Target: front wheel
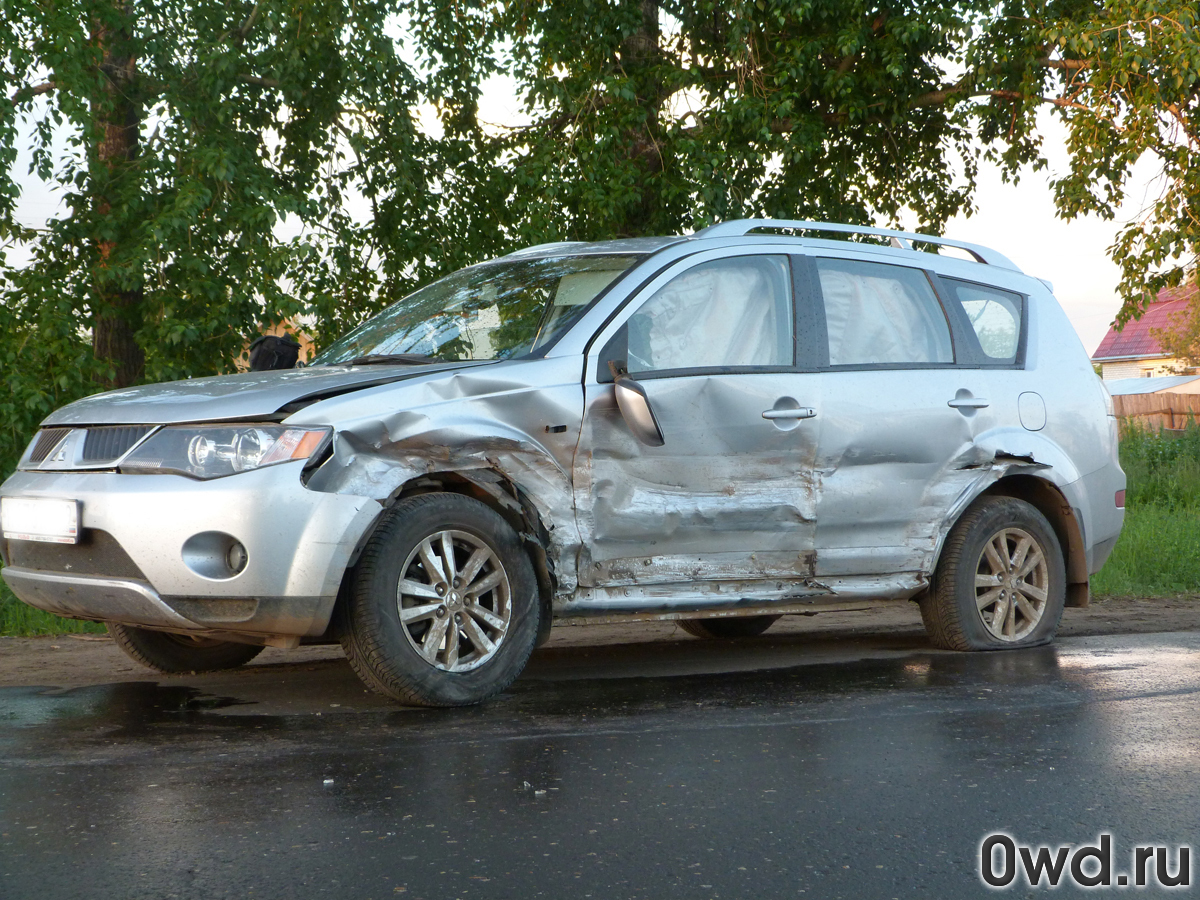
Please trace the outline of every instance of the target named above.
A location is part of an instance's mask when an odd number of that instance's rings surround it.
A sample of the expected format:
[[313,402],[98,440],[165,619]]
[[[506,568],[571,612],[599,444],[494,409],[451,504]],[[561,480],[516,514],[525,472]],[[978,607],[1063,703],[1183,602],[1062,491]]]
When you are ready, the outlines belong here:
[[160,672],[170,674],[210,672],[235,668],[249,662],[264,650],[262,646],[224,641],[210,638],[162,632],[114,623],[106,623],[106,628],[116,644],[130,657],[143,665]]
[[935,646],[956,650],[982,650],[1035,646],[1052,641],[1061,618],[1065,599],[1065,565],[1060,543],[1048,521],[1036,508],[1018,498],[984,497],[967,510],[950,531],[929,591],[920,605],[927,632]]
[[387,512],[362,552],[347,608],[343,647],[355,672],[370,687],[404,703],[426,706],[461,706],[479,702],[505,689],[523,670],[538,637],[540,610],[534,568],[515,531],[498,513],[476,499],[450,493],[430,493],[403,500]]

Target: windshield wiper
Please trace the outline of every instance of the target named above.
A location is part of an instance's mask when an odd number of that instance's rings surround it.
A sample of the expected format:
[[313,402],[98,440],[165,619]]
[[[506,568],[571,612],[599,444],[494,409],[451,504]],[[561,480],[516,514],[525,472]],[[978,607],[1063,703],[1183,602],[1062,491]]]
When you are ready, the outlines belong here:
[[423,354],[407,353],[400,353],[396,354],[370,354],[352,358],[352,359],[328,364],[346,366],[384,364],[421,365],[439,361],[431,357]]

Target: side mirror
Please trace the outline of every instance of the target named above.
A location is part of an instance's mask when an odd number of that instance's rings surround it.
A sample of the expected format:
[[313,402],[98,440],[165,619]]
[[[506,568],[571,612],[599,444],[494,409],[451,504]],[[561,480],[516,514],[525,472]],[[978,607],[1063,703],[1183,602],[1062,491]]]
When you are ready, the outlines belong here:
[[644,444],[655,447],[664,445],[664,438],[645,390],[641,384],[629,377],[628,373],[611,361],[609,365],[614,377],[614,386],[617,403],[623,418],[633,434]]

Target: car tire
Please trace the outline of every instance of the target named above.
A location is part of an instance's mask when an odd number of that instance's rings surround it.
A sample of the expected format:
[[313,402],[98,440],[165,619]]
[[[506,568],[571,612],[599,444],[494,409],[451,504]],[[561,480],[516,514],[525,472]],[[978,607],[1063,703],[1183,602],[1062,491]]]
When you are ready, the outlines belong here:
[[929,590],[920,603],[924,625],[933,644],[939,648],[965,651],[1020,648],[1046,644],[1053,639],[1061,619],[1065,598],[1065,565],[1060,543],[1048,520],[1034,506],[1016,498],[989,496],[976,501],[950,529]]
[[782,616],[776,615],[757,615],[759,616],[683,619],[678,621],[678,625],[688,634],[701,639],[731,639],[756,637],[762,634],[774,624]]
[[114,642],[131,658],[149,668],[167,674],[200,673],[236,668],[252,660],[264,650],[263,646],[157,631],[116,623],[106,623],[106,627]]
[[[408,705],[451,707],[478,703],[506,689],[526,666],[539,633],[540,605],[534,568],[515,531],[503,517],[476,499],[452,493],[429,493],[405,499],[386,512],[362,551],[346,609],[342,645],[352,667],[366,686]],[[448,551],[454,565],[449,573],[444,569]]]

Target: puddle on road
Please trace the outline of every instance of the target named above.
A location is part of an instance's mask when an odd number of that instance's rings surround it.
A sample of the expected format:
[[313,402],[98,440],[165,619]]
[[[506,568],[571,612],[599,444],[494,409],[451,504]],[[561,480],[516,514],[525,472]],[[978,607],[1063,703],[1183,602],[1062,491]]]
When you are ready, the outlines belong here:
[[115,684],[69,688],[25,687],[0,688],[0,725],[7,728],[46,725],[74,720],[95,719],[111,725],[119,725],[126,722],[141,725],[167,720],[176,721],[207,712],[226,709],[251,702],[228,697],[214,696],[194,687],[158,684],[154,682],[125,682]]
[[[1182,843],[1196,817],[1196,751],[1200,720],[1193,697],[1153,694],[1163,683],[1200,684],[1200,634],[1068,640],[1052,647],[991,654],[954,654],[842,641],[837,662],[779,665],[781,646],[797,658],[802,644],[776,641],[762,645],[769,667],[753,671],[729,663],[749,653],[746,644],[588,648],[586,663],[564,674],[557,655],[542,655],[526,676],[493,702],[469,709],[416,711],[369,703],[343,665],[286,671],[68,689],[0,688],[0,817],[13,874],[3,896],[110,896],[247,896],[248,885],[269,896],[396,896],[393,885],[406,884],[408,897],[579,895],[575,873],[586,872],[601,896],[629,893],[629,884],[647,885],[645,896],[691,897],[700,870],[731,873],[722,896],[831,896],[968,896],[978,886],[971,867],[980,836],[1003,825],[1035,834],[1059,822],[1054,841],[1089,841],[1103,829],[1134,840],[1162,835]],[[708,672],[647,675],[630,663],[640,655],[694,666],[707,655]],[[883,882],[828,880],[879,871]],[[844,867],[850,853],[866,854],[871,866]],[[929,880],[936,871],[962,873],[961,882]]]
[[[288,685],[285,704],[268,674],[239,684],[222,683],[217,693],[202,687],[141,682],[72,688],[0,688],[0,722],[13,728],[87,720],[142,729],[156,724],[194,722],[218,715],[223,718],[334,717],[365,713],[460,717],[530,715],[564,716],[582,710],[592,717],[626,716],[638,710],[703,706],[733,708],[822,700],[858,693],[981,683],[1038,684],[1057,680],[1058,662],[1054,648],[985,655],[918,653],[897,658],[871,659],[702,674],[622,676],[622,647],[608,659],[608,669],[602,677],[557,679],[544,669],[527,674],[499,697],[479,707],[453,711],[410,710],[370,694],[365,704],[360,686],[353,684],[328,685],[318,674],[312,692],[293,682]],[[604,667],[603,654],[591,654],[589,668]],[[720,647],[712,652],[713,662],[720,664]]]
[[[899,648],[887,642],[846,644],[841,660],[827,659],[831,647],[822,646],[821,662],[779,665],[803,657],[796,641],[760,641],[762,668],[745,667],[751,643],[656,645],[653,650],[656,674],[644,674],[645,646],[623,645],[541,654],[512,688],[483,706],[454,710],[422,710],[402,707],[363,690],[345,666],[315,667],[298,678],[293,666],[279,666],[279,672],[259,671],[254,679],[217,675],[192,677],[187,684],[140,682],[71,688],[0,688],[0,742],[4,731],[42,727],[123,732],[129,738],[159,734],[169,726],[273,727],[327,729],[331,727],[401,727],[417,731],[426,725],[442,733],[480,728],[507,731],[522,722],[555,721],[567,728],[584,719],[593,724],[653,712],[793,710],[860,696],[867,703],[894,693],[899,704],[916,692],[930,700],[930,692],[947,700],[990,693],[997,702],[1015,702],[1033,692],[1058,694],[1063,701],[1138,690],[1151,669],[1161,678],[1157,661],[1171,662],[1171,685],[1186,690],[1200,682],[1200,635],[1177,635],[1156,644],[1152,636],[1072,640],[1042,648],[989,653],[954,653]],[[707,661],[708,672],[696,673],[697,660]]]

